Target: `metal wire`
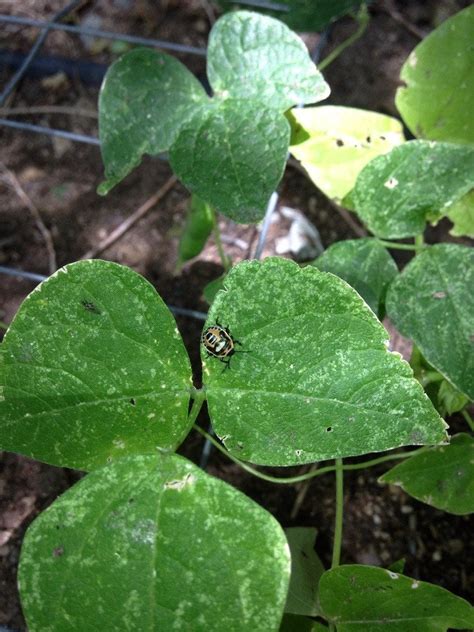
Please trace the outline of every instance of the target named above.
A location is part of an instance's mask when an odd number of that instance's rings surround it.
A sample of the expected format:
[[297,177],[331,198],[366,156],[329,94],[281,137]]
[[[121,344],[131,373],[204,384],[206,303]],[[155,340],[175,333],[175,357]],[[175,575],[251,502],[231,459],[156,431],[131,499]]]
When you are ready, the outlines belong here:
[[49,22],[44,22],[43,30],[37,38],[19,69],[17,71],[10,79],[0,95],[0,104],[1,106],[9,95],[10,95],[14,88],[21,79],[43,44],[54,22],[58,21],[72,11],[77,6],[78,6],[81,0],[73,0],[65,6],[65,7],[55,14]]
[[46,127],[14,120],[0,118],[0,125],[26,131],[52,136],[65,138],[74,141],[100,146],[100,141],[97,137],[74,133],[69,131]]
[[28,26],[32,26],[48,30],[58,30],[104,39],[121,40],[129,43],[160,48],[160,49],[200,56],[206,56],[206,49],[204,48],[191,46],[170,42],[163,40],[106,31],[89,27],[58,23],[53,24],[49,22],[23,17],[0,14],[0,22]]

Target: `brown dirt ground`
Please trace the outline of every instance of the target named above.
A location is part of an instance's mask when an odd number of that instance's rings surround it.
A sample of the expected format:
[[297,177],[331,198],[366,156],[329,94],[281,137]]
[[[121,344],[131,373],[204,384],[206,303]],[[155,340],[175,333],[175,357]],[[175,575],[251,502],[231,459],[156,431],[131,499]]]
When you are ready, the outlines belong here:
[[[31,214],[5,180],[5,168],[13,172],[51,230],[59,266],[76,260],[124,220],[172,175],[167,163],[149,158],[105,199],[95,193],[103,169],[97,147],[2,128],[0,164],[0,264],[44,274],[48,273],[47,250]],[[345,475],[345,521],[343,561],[385,565],[406,557],[406,574],[442,585],[460,596],[474,599],[474,553],[471,546],[472,524],[471,518],[451,516],[418,502],[398,489],[379,485],[376,478],[384,471],[384,467]],[[393,102],[401,64],[418,41],[410,26],[428,33],[438,21],[469,3],[460,1],[390,2],[380,0],[371,6],[372,19],[366,35],[329,67],[324,75],[332,88],[331,103],[356,106],[396,115]],[[149,279],[169,304],[206,311],[207,307],[201,293],[204,286],[223,271],[212,238],[203,253],[176,274],[177,245],[187,201],[186,189],[177,184],[169,195],[102,257],[128,265]],[[17,455],[0,452],[0,623],[18,631],[25,629],[16,588],[16,570],[22,537],[31,520],[80,477],[80,473],[39,463]],[[309,525],[319,528],[317,550],[324,562],[329,563],[334,513],[334,482],[331,476],[317,478],[303,494],[300,486],[272,486],[249,475],[214,451],[207,470],[231,483],[271,511],[284,526]],[[204,46],[210,26],[204,0],[169,0],[160,4],[145,0],[130,3],[106,0],[100,3],[87,3],[80,13],[81,19],[99,19],[101,28]],[[353,230],[303,175],[290,166],[280,188],[281,204],[300,209],[318,227],[325,247],[337,240],[355,237]],[[98,90],[74,78],[57,76],[53,79],[27,77],[8,101],[7,108],[59,105],[81,110],[95,111]],[[108,43],[86,46],[75,36],[53,32],[41,53],[109,64],[114,55]],[[247,256],[257,241],[253,226],[240,226],[224,218],[220,221],[226,251],[235,262]],[[8,323],[35,283],[0,275],[0,319]],[[95,119],[83,115],[45,114],[22,116],[27,121],[86,134],[97,134]],[[43,19],[65,4],[58,0],[27,0],[20,9],[6,0],[0,0],[0,11]],[[28,51],[36,31],[3,26],[0,32],[0,48]],[[177,320],[197,373],[200,321],[181,317]],[[288,221],[281,217],[271,227],[264,254],[275,254],[275,239],[287,233]],[[348,18],[334,25],[325,55],[354,29]],[[202,449],[202,438],[192,433],[179,451],[197,462]],[[204,75],[204,62],[197,57],[180,57],[199,77]],[[432,241],[452,241],[443,222],[428,235]],[[11,71],[0,70],[1,85],[6,81]],[[401,15],[405,25],[394,19],[393,9]],[[455,430],[464,429],[458,420],[451,420]]]

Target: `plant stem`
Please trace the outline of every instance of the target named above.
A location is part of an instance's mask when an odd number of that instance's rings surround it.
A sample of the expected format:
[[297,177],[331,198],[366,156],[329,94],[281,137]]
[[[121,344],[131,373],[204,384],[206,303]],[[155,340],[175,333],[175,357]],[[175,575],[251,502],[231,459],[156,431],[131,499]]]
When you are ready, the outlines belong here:
[[418,246],[410,244],[406,244],[395,242],[385,241],[387,240],[376,239],[377,242],[381,245],[388,248],[402,250],[413,251],[417,251]]
[[[301,482],[337,470],[336,465],[327,466],[308,472],[304,474],[291,477],[275,477],[261,472],[234,456],[223,447],[221,443],[195,423],[193,428],[212,443],[217,449],[238,465],[248,472],[257,477],[268,482],[279,484],[292,484]],[[404,459],[413,456],[426,448],[422,448],[413,451],[386,455],[365,462],[345,465],[341,466],[344,471],[363,469],[377,465],[386,461],[393,460]]]
[[470,428],[470,430],[474,432],[474,421],[471,416],[467,409],[464,409],[460,411]]
[[336,484],[336,505],[335,526],[333,548],[331,568],[334,568],[338,566],[340,562],[342,541],[343,525],[343,460],[339,458],[335,460]]
[[418,255],[425,246],[424,238],[423,234],[419,234],[421,235],[417,235],[414,237],[415,251]]
[[213,235],[221,262],[223,267],[226,273],[230,268],[230,263],[229,259],[225,254],[223,247],[217,216],[215,209],[211,206],[213,215],[214,222],[213,223]]
[[364,34],[370,20],[369,14],[365,5],[362,5],[355,18],[358,24],[357,30],[337,47],[318,64],[318,69],[321,71],[333,62],[346,48],[350,46]]
[[191,423],[195,426],[195,421],[199,413],[203,403],[206,398],[204,390],[193,389],[192,395],[193,399],[193,403],[191,409],[189,413],[188,420]]

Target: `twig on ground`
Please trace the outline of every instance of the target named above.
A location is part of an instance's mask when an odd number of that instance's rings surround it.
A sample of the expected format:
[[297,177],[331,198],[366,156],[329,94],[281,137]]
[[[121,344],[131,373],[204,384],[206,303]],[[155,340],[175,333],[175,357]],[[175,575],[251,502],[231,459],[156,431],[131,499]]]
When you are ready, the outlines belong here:
[[105,238],[83,255],[80,259],[88,259],[93,258],[100,254],[120,239],[141,219],[145,216],[147,212],[153,208],[157,203],[161,201],[174,186],[178,179],[173,175],[166,181],[164,185],[131,215],[125,220]]
[[406,19],[391,2],[387,2],[387,4],[380,6],[380,9],[386,13],[396,22],[401,25],[409,32],[418,39],[423,40],[426,35],[425,33]]
[[0,168],[5,175],[5,180],[11,187],[22,202],[28,209],[34,218],[36,225],[44,240],[48,256],[48,269],[50,274],[53,274],[57,269],[57,265],[56,254],[53,240],[50,232],[43,221],[40,213],[38,209],[21,185],[15,174],[7,168],[4,164],[0,163]]

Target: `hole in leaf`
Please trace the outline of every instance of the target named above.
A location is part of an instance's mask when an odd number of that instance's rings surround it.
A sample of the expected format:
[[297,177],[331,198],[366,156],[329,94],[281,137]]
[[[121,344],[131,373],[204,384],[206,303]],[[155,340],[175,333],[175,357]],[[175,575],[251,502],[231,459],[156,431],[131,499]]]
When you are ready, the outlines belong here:
[[332,432],[333,430],[333,428],[331,427],[327,427],[326,430],[326,432]]
[[135,398],[132,398],[129,400],[131,405],[134,406],[136,405],[136,401]]

